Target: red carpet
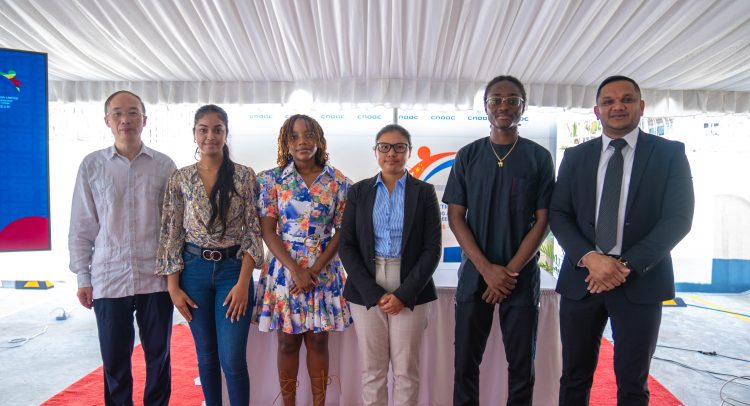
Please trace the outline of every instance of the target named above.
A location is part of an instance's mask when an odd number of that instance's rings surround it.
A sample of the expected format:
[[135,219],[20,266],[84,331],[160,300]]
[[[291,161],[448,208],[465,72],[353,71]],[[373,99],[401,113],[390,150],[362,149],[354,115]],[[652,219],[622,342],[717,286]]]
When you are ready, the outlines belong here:
[[[602,406],[613,405],[617,405],[616,394],[616,381],[613,366],[613,346],[608,340],[603,339],[600,349],[599,360],[592,387],[590,399],[590,405]],[[683,404],[668,390],[660,383],[651,376],[649,376],[648,384],[650,392],[650,406],[682,406]]]
[[[198,375],[197,363],[194,345],[189,328],[184,325],[174,325],[173,329],[171,353],[172,375],[172,387],[170,404],[177,405],[200,405],[203,399],[200,386],[194,386],[194,380]],[[103,396],[103,376],[102,367],[99,367],[48,400],[42,405],[57,406],[93,406],[104,405]],[[134,379],[134,401],[136,405],[143,405],[143,391],[145,379],[145,362],[142,348],[139,344],[134,350],[132,359]]]
[[[200,387],[194,385],[194,380],[198,375],[196,357],[192,338],[188,327],[183,325],[175,325],[173,329],[172,346],[172,393],[170,403],[176,405],[200,405],[203,398]],[[88,406],[103,405],[103,385],[102,368],[99,367],[47,401],[42,405]],[[616,405],[616,387],[613,366],[613,347],[609,341],[603,340],[600,352],[600,357],[592,388],[590,404],[598,406]],[[649,388],[651,393],[650,406],[681,406],[682,404],[677,398],[655,379],[649,376]],[[134,400],[137,405],[142,403],[145,368],[142,349],[140,345],[135,348],[133,356],[134,384]]]

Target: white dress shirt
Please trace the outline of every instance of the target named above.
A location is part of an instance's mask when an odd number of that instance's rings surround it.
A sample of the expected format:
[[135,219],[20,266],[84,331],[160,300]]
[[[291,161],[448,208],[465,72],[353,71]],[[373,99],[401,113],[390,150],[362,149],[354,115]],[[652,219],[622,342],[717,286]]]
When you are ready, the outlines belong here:
[[[624,137],[627,144],[622,150],[623,160],[623,174],[622,185],[619,203],[617,227],[617,237],[616,244],[609,253],[615,255],[621,255],[622,251],[623,232],[625,219],[625,211],[628,194],[629,184],[631,177],[636,146],[640,129],[637,127]],[[603,133],[601,137],[602,139],[602,150],[599,161],[597,177],[596,208],[596,220],[598,224],[599,209],[602,191],[608,163],[615,151],[615,149],[609,145],[613,139]],[[602,252],[597,246],[597,252]]]
[[69,235],[70,269],[77,274],[78,287],[93,287],[93,298],[115,298],[166,291],[166,278],[154,275],[154,270],[161,218],[162,201],[169,176],[176,170],[175,164],[168,156],[143,145],[140,151],[132,161],[117,153],[114,146],[94,152],[85,157],[79,168],[73,195]]

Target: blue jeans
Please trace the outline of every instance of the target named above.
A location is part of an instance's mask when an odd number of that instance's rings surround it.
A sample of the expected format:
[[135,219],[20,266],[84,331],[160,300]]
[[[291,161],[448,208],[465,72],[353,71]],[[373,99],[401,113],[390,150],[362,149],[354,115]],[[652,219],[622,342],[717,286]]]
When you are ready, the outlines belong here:
[[228,306],[223,305],[227,296],[238,280],[241,268],[241,261],[233,257],[217,262],[206,260],[187,252],[183,252],[184,268],[180,276],[180,286],[199,308],[191,310],[193,318],[189,324],[195,343],[202,389],[207,406],[222,405],[221,367],[225,375],[230,403],[232,405],[249,405],[249,377],[246,356],[246,352],[252,309],[254,288],[251,280],[248,293],[248,308],[245,315],[233,323],[226,317]]

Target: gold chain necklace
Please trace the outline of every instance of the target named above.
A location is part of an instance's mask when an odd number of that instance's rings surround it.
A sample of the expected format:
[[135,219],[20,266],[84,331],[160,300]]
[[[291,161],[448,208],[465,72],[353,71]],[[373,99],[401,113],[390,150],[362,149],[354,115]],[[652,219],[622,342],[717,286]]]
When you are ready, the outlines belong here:
[[219,165],[215,168],[210,168],[200,163],[196,163],[196,167],[200,170],[203,170],[211,172],[217,171],[219,169]]
[[517,135],[515,140],[510,149],[502,158],[499,156],[495,150],[490,138],[488,138],[489,145],[491,149],[497,160],[498,167],[502,169],[504,164],[504,160],[509,156],[514,149],[521,135]]

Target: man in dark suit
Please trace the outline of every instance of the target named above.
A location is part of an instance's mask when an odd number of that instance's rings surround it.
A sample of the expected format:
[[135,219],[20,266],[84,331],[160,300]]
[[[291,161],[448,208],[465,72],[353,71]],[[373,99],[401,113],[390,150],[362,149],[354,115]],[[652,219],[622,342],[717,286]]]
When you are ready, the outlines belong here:
[[563,356],[563,367],[560,390],[560,405],[586,405],[588,401],[603,331],[608,317],[611,321],[615,349],[614,364],[618,388],[618,405],[647,405],[649,400],[647,380],[651,359],[655,349],[661,320],[661,302],[674,297],[674,278],[670,251],[690,231],[694,208],[694,198],[691,173],[683,144],[639,131],[639,124],[645,105],[637,82],[624,76],[613,76],[604,80],[597,90],[595,112],[603,127],[603,136],[566,150],[560,168],[550,208],[550,228],[566,253],[556,290],[561,294],[560,321]]

